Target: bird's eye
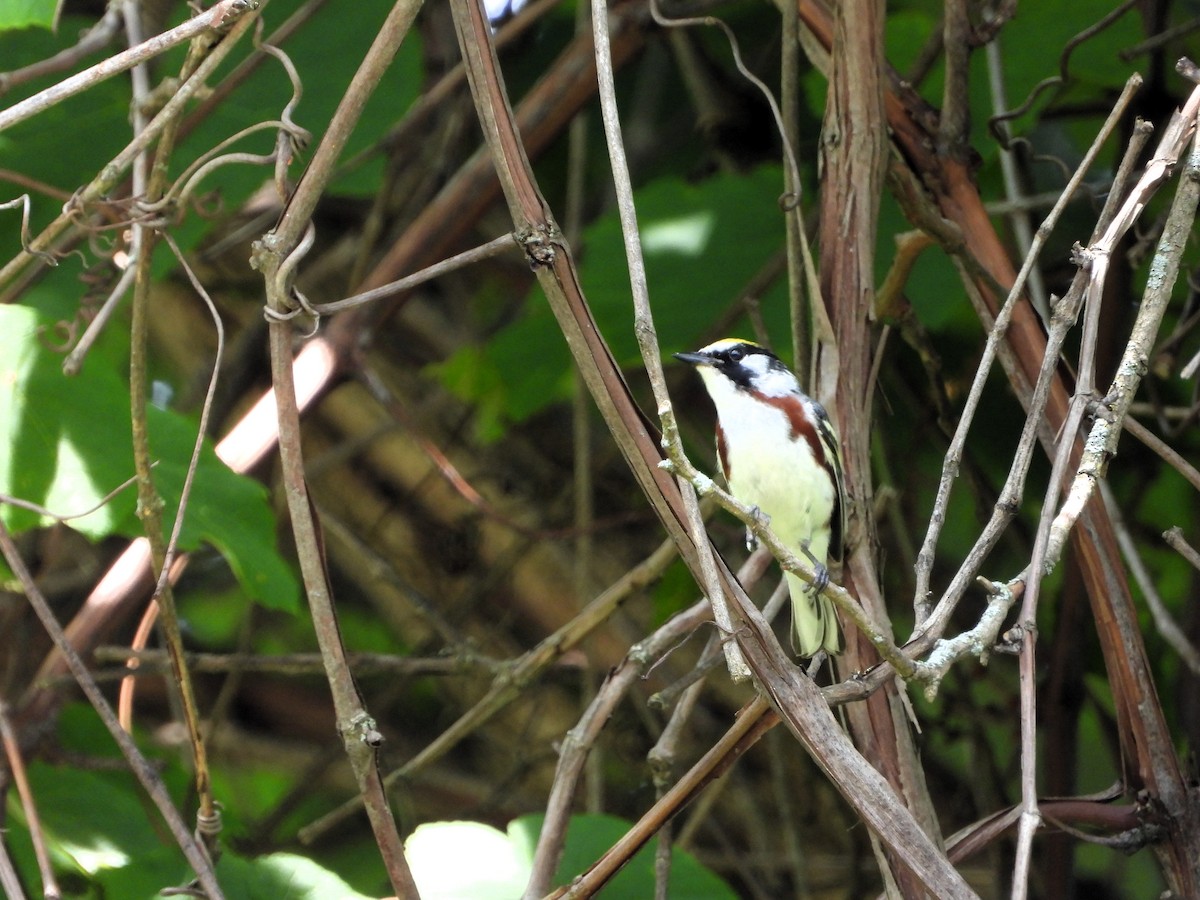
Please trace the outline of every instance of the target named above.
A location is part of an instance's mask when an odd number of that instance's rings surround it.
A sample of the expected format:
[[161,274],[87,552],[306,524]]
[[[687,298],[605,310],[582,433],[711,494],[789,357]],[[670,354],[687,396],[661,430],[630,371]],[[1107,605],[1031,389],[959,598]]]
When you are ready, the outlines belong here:
[[728,352],[727,356],[730,361],[736,363],[740,362],[745,357],[745,352],[739,348],[734,348],[729,351]]

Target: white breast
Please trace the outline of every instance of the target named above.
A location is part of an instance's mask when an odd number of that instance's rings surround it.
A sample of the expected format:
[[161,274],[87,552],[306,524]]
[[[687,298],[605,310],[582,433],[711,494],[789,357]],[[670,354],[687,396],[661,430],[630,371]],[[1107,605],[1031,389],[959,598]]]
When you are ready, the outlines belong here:
[[716,372],[701,368],[700,372],[716,405],[725,444],[726,458],[730,467],[730,490],[741,502],[757,507],[770,518],[771,527],[785,543],[794,549],[807,542],[813,555],[824,563],[827,558],[829,535],[828,527],[835,503],[834,486],[823,466],[819,465],[807,440],[801,435],[792,438],[790,423],[782,410],[759,401],[747,393],[738,390],[728,379]]

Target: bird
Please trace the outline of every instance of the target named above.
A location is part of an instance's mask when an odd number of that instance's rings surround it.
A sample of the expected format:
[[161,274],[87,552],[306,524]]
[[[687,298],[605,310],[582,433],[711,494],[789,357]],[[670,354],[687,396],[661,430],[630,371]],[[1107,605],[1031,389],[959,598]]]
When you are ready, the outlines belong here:
[[812,657],[822,650],[834,655],[842,649],[839,623],[831,600],[821,594],[829,579],[827,564],[841,562],[843,552],[845,496],[838,440],[825,408],[804,393],[797,378],[772,351],[759,343],[738,338],[724,338],[693,352],[674,353],[675,358],[696,368],[717,410],[716,441],[718,460],[732,496],[760,513],[783,544],[798,556],[813,561],[816,581],[811,587],[794,574],[786,572],[792,604],[793,648],[800,657]]

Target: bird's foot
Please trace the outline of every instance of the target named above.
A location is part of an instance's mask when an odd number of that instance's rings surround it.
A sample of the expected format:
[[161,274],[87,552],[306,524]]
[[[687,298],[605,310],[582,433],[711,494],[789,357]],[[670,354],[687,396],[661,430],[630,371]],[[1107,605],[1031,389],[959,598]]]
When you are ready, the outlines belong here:
[[814,566],[814,580],[809,586],[807,592],[815,597],[821,594],[830,583],[830,576],[827,566],[817,563]]
[[809,541],[801,543],[801,550],[803,554],[813,566],[814,574],[814,580],[808,587],[806,592],[815,597],[823,592],[830,582],[830,574],[827,566],[813,555],[809,548]]
[[[751,514],[757,523],[763,526],[769,526],[770,522],[770,516],[764,512],[756,505],[751,508]],[[758,546],[758,540],[751,527],[747,524],[745,537],[747,552],[754,552]]]

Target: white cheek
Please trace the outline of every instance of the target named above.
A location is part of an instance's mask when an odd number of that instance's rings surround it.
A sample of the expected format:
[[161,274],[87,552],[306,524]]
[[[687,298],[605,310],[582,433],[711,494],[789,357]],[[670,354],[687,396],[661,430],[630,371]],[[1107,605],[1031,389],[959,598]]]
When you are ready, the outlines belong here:
[[757,379],[757,385],[764,395],[771,396],[782,396],[794,393],[798,390],[798,382],[791,373],[782,369],[769,369]]

